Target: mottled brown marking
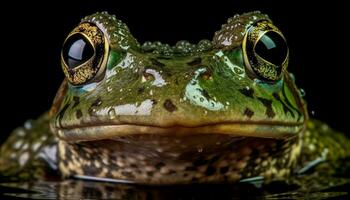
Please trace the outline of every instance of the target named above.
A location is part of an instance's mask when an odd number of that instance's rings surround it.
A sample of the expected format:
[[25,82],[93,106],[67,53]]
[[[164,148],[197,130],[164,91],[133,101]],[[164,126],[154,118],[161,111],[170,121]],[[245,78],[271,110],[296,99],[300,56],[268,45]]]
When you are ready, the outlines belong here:
[[149,171],[146,173],[148,177],[153,177],[154,173],[155,172]]
[[196,167],[204,165],[208,163],[209,161],[207,159],[203,158],[197,158],[193,163],[194,166]]
[[225,174],[229,171],[229,167],[227,166],[223,167],[222,168],[221,166],[220,171],[221,174]]
[[273,97],[282,104],[284,113],[287,114],[289,112],[294,119],[294,113],[292,111],[280,97],[278,93],[273,93]]
[[196,171],[197,169],[197,167],[191,166],[187,166],[185,169],[185,171]]
[[191,61],[187,63],[188,65],[192,66],[196,66],[201,64],[202,60],[200,57],[197,57],[195,58]]
[[212,158],[211,158],[209,163],[213,163],[217,161],[217,159],[218,161],[221,156],[222,155],[220,155],[216,155]]
[[210,166],[206,169],[205,173],[207,176],[211,176],[211,175],[215,174],[216,170],[217,169],[212,166]]
[[254,95],[254,90],[250,88],[242,88],[244,89],[239,89],[240,92],[247,97],[254,98],[253,93]]
[[153,99],[151,100],[153,105],[156,105],[157,104],[157,100],[155,99]]
[[208,92],[204,89],[197,88],[197,90],[199,90],[203,96],[204,97],[208,100],[210,100],[211,97],[210,96]]
[[80,100],[80,98],[76,96],[74,96],[73,99],[74,104],[73,104],[72,108],[75,108],[78,104],[79,106]]
[[76,118],[79,119],[82,117],[82,112],[79,108],[76,112]]
[[247,108],[246,108],[243,114],[250,118],[254,115],[254,113],[251,109]]
[[131,178],[135,178],[134,174],[130,173],[132,172],[123,171],[120,173],[126,177]]
[[175,112],[173,111],[177,110],[177,108],[172,102],[170,99],[167,99],[165,100],[163,105],[166,110],[170,112]]
[[57,117],[57,119],[59,123],[59,124],[62,128],[62,120],[66,111],[70,105],[70,103],[69,103],[65,104],[65,105],[61,110]]
[[157,163],[155,166],[157,170],[158,168],[158,170],[165,166],[166,165],[162,162]]
[[139,93],[137,94],[142,94],[144,92],[145,88],[144,87],[140,87],[141,88],[138,88],[137,92]]
[[272,101],[270,100],[259,97],[258,96],[258,100],[266,107],[266,111],[265,113],[267,117],[272,118],[275,116],[275,113],[272,108]]
[[90,105],[93,106],[100,106],[102,103],[101,97],[99,97]]
[[93,117],[96,116],[95,111],[96,107],[100,106],[102,103],[101,97],[98,97],[91,105],[88,110],[89,115]]

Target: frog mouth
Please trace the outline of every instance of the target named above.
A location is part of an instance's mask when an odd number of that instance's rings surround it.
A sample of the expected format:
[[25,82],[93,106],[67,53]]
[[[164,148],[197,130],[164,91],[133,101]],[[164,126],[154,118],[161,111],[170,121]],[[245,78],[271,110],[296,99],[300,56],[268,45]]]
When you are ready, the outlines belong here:
[[150,125],[130,124],[84,124],[59,127],[51,126],[52,131],[62,140],[71,141],[88,141],[108,139],[122,136],[139,135],[158,135],[175,136],[198,135],[219,134],[241,137],[250,137],[265,138],[284,139],[296,136],[305,130],[306,124],[303,122],[230,122],[228,123],[219,123],[202,125],[193,127],[177,125],[165,127],[155,126]]

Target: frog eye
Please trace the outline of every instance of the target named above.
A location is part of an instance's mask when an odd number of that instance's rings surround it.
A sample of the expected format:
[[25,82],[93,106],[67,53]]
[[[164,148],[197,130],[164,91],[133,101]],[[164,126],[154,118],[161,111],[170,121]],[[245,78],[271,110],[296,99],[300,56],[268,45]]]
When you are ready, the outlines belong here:
[[61,53],[61,60],[62,66],[64,73],[68,80],[72,85],[80,85],[97,80],[100,76],[105,70],[107,61],[109,46],[106,38],[103,33],[96,25],[89,23],[82,23],[71,32],[66,39],[63,45]]
[[267,21],[260,21],[250,27],[247,31],[243,41],[243,52],[245,65],[248,73],[247,74],[254,78],[258,78],[262,80],[270,82],[274,82],[278,80],[282,77],[282,73],[286,68],[288,64],[289,50],[285,39],[283,35],[271,22]]

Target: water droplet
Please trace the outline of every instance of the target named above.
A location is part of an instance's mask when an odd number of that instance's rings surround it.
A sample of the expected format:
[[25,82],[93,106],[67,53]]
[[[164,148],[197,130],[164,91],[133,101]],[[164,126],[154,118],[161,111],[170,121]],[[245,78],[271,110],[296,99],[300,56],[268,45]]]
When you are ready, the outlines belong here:
[[116,113],[114,108],[110,108],[108,112],[108,114],[110,119],[114,119],[116,117]]
[[27,120],[24,124],[24,128],[28,130],[32,128],[33,121],[31,120]]
[[301,89],[299,90],[301,97],[305,97],[306,93],[304,89]]
[[295,82],[295,75],[293,73],[289,73],[289,75],[293,82]]
[[313,116],[315,116],[315,111],[313,109],[311,112],[312,117]]

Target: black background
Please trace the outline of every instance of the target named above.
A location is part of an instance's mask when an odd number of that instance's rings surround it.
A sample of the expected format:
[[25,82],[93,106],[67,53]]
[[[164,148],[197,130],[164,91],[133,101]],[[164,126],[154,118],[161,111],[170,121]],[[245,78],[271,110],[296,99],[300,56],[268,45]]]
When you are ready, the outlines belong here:
[[349,64],[349,18],[346,10],[347,6],[333,1],[309,3],[294,1],[251,0],[245,1],[200,1],[196,2],[184,1],[142,2],[116,1],[96,1],[66,2],[62,1],[56,2],[26,3],[14,1],[1,7],[1,48],[0,71],[1,75],[0,84],[0,111],[1,115],[0,142],[16,127],[22,125],[26,119],[34,119],[50,107],[51,103],[63,77],[60,66],[60,50],[65,37],[79,22],[82,17],[98,11],[107,11],[126,23],[134,36],[141,43],[148,40],[158,40],[174,45],[176,41],[185,39],[195,43],[202,39],[211,39],[215,31],[220,29],[221,25],[230,17],[237,13],[258,10],[267,13],[284,34],[287,39],[290,50],[290,61],[289,70],[295,74],[298,86],[305,90],[310,112],[314,111],[314,117],[328,122],[332,127],[350,134],[348,116],[350,114],[348,94],[349,78],[348,72]]

